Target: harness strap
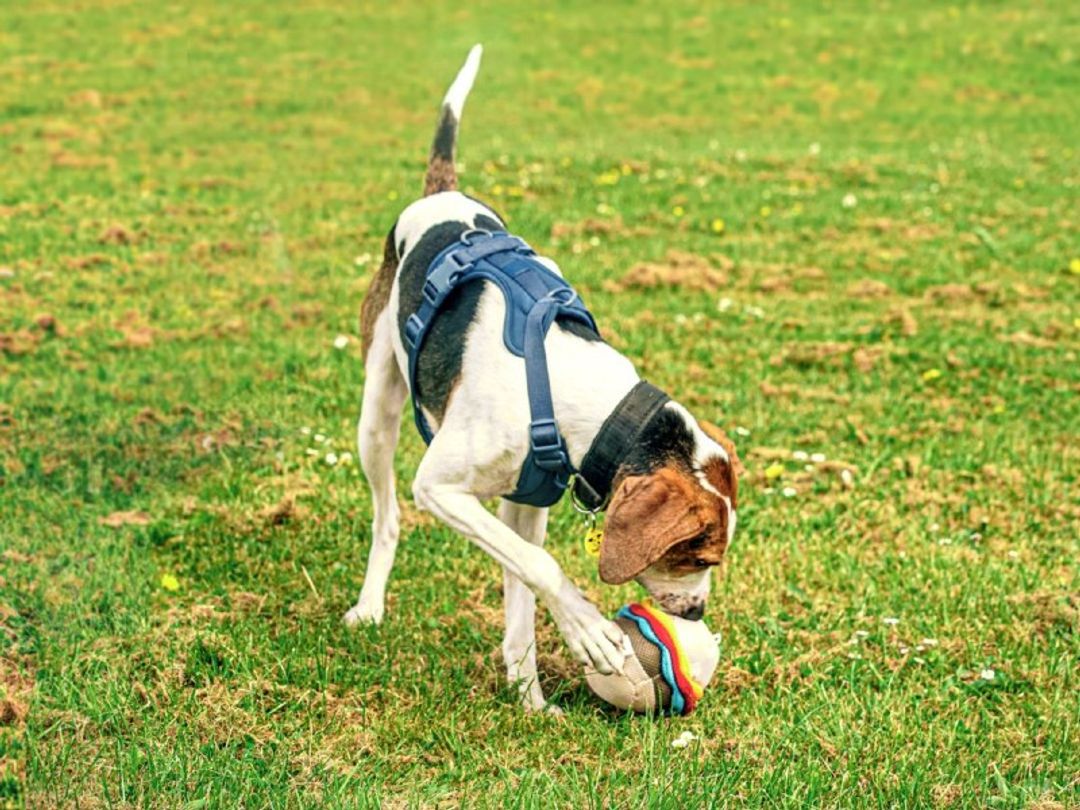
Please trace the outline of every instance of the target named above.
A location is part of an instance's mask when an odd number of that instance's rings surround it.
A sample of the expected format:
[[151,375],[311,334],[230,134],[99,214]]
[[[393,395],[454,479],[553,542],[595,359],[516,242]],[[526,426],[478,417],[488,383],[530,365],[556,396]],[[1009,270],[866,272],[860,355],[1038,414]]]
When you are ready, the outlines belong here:
[[[464,275],[483,259],[499,268],[523,256],[535,255],[532,250],[522,239],[504,234],[489,234],[485,232],[469,231],[462,235],[459,240],[437,256],[429,268],[422,291],[420,308],[407,319],[404,329],[404,338],[411,356],[415,354],[422,337],[445,300]],[[425,436],[425,441],[430,442],[430,434]],[[476,239],[482,233],[486,238]],[[507,254],[502,257],[495,255],[500,253]]]
[[530,415],[529,450],[514,492],[506,497],[515,502],[547,507],[559,500],[576,471],[555,418],[544,340],[556,317],[572,318],[596,330],[595,323],[574,290],[560,277],[535,259],[535,253],[524,241],[506,234],[471,230],[439,254],[429,266],[419,307],[404,323],[403,336],[408,353],[410,387],[412,391],[416,427],[427,444],[434,435],[421,409],[417,393],[417,363],[424,340],[442,305],[457,285],[477,279],[492,281],[502,289],[508,309],[504,326],[504,341],[510,351],[524,358]]
[[[559,290],[547,295],[533,306],[527,318],[524,342],[524,354],[531,422],[529,428],[530,448],[534,464],[544,470],[565,477],[566,482],[575,471],[555,419],[544,340],[551,324],[564,304],[569,303]],[[569,296],[571,302],[576,295],[570,289]]]

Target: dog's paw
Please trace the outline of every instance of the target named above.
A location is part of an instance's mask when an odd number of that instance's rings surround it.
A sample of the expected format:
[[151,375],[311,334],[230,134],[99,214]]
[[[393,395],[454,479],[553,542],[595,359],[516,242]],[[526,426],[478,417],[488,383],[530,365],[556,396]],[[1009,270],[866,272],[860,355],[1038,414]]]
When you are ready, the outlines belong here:
[[591,667],[601,674],[622,673],[626,656],[625,634],[615,623],[607,619],[567,581],[561,590],[557,599],[550,604],[552,614],[572,653],[581,663]]
[[545,715],[551,717],[562,717],[566,715],[560,707],[544,701],[540,705],[536,705],[527,700],[523,702],[523,707],[527,714]]
[[366,604],[361,601],[347,611],[343,618],[343,622],[348,626],[352,627],[361,624],[368,624],[377,625],[382,622],[384,615],[384,606],[381,604]]

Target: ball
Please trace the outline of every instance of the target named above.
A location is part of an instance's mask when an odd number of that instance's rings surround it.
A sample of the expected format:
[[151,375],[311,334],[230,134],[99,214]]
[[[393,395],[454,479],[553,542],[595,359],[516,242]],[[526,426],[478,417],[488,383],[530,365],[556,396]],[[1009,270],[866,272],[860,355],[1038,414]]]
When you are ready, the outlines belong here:
[[657,607],[635,603],[622,607],[613,619],[626,634],[623,673],[601,674],[588,667],[586,671],[586,681],[592,692],[616,708],[642,713],[687,714],[692,712],[714,673],[719,661],[719,642],[703,621],[690,621],[666,614]]

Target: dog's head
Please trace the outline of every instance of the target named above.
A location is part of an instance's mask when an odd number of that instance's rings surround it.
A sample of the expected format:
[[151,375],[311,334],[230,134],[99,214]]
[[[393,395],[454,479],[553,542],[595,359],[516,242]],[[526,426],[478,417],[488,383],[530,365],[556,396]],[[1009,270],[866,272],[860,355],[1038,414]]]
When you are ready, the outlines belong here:
[[732,538],[736,522],[737,474],[742,470],[733,443],[717,426],[698,423],[682,409],[693,443],[692,452],[664,459],[662,464],[646,474],[628,474],[618,481],[609,507],[600,552],[599,568],[601,579],[612,585],[636,579],[664,611],[689,619],[701,619],[710,588],[710,569],[720,563]]

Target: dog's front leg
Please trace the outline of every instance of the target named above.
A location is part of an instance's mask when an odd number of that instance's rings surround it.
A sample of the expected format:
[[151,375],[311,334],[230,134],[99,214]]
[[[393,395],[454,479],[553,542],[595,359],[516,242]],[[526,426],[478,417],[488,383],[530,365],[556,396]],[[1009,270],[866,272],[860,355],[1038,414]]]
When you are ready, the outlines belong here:
[[[505,634],[503,644],[503,652],[509,683],[517,685],[526,711],[559,711],[553,706],[548,706],[538,680],[535,641],[535,596],[523,581],[504,568]],[[519,504],[503,499],[499,503],[498,517],[507,526],[528,542],[541,547],[544,542],[548,510]]]
[[578,660],[604,674],[622,670],[624,635],[618,626],[605,618],[578,590],[562,571],[557,562],[542,547],[529,543],[489,512],[475,495],[463,490],[460,485],[434,480],[431,451],[435,449],[434,443],[422,462],[413,489],[416,503],[468,538],[502,565],[506,572],[522,581],[546,604],[572,652]]

